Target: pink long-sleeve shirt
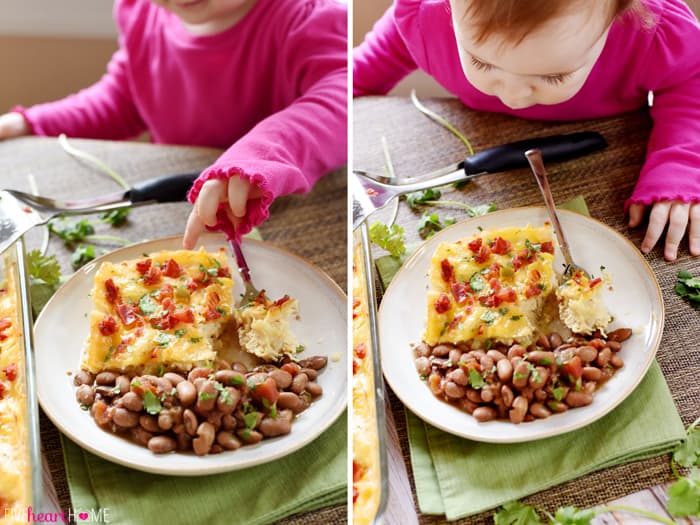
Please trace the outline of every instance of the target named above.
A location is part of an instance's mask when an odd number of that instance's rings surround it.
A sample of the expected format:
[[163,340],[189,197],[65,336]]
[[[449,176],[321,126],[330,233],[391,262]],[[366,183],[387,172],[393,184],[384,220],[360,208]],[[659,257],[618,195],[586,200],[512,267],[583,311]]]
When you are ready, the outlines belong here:
[[[120,35],[120,46],[109,63],[107,72],[98,83],[62,100],[20,109],[35,134],[54,136],[64,132],[68,136],[105,139],[127,139],[149,129],[153,142],[226,148],[221,157],[201,174],[188,195],[193,202],[206,180],[237,175],[262,188],[262,197],[248,202],[246,222],[235,233],[238,237],[268,218],[270,203],[280,195],[308,191],[321,176],[345,163],[347,152],[347,8],[336,0],[260,0],[244,18],[228,30],[215,35],[195,36],[187,31],[178,17],[146,0],[116,0],[114,11]],[[234,231],[221,206],[217,228],[232,238]]]
[[649,142],[646,160],[633,193],[625,205],[636,203],[649,204],[661,200],[700,201],[700,24],[682,0],[644,0],[644,4],[656,23],[650,28],[645,28],[639,20],[615,21],[610,29],[604,49],[584,85],[574,97],[557,105],[537,105],[523,109],[509,109],[497,97],[483,94],[471,85],[462,72],[448,0],[395,0],[394,4],[378,22],[353,54],[353,80],[355,96],[386,93],[403,77],[417,68],[424,70],[469,107],[478,110],[504,113],[530,119],[553,120],[575,120],[606,117],[638,109],[647,105],[647,93],[653,90],[654,100],[651,115],[654,122]]

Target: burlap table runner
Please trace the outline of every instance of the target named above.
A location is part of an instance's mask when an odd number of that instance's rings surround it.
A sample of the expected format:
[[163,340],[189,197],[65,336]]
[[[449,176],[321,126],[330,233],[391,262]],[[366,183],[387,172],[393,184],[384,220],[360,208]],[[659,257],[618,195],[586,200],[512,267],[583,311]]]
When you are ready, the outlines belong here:
[[[645,234],[643,229],[628,230],[622,206],[631,192],[643,162],[651,123],[647,111],[642,111],[608,119],[571,123],[528,121],[502,115],[472,112],[454,99],[426,99],[424,103],[445,117],[468,137],[476,150],[531,137],[586,130],[599,131],[610,144],[605,150],[579,159],[547,166],[555,202],[563,202],[580,194],[584,197],[593,217],[613,227],[638,245]],[[368,97],[354,100],[354,126],[353,167],[382,174],[385,160],[380,137],[385,136],[398,178],[419,175],[458,161],[467,154],[464,145],[451,134],[416,110],[409,99],[390,97]],[[687,241],[682,242],[678,262],[664,263],[662,249],[658,247],[646,257],[660,283],[666,310],[666,321],[662,340],[657,357],[683,422],[688,426],[700,411],[700,356],[699,351],[700,315],[672,291],[678,271],[685,269],[697,274],[700,269],[700,259],[688,256]],[[551,511],[562,505],[593,506],[672,479],[668,457],[659,457],[597,472],[532,496],[524,500]],[[446,192],[442,197],[475,205],[494,201],[500,209],[529,205],[541,205],[541,197],[534,179],[527,169],[477,178],[462,190]],[[390,392],[391,405],[415,500],[415,490],[408,453],[407,432],[402,403]],[[407,242],[420,242],[417,226],[420,216],[402,202],[399,208],[397,222],[405,228]],[[492,512],[453,522],[461,525],[492,524]],[[440,209],[440,216],[467,217],[458,210]],[[420,515],[420,523],[441,523],[445,518]],[[382,210],[375,218],[387,222],[392,210]]]
[[[347,281],[346,250],[346,177],[344,169],[322,178],[309,195],[281,197],[272,206],[270,219],[260,229],[265,240],[287,249],[321,267],[345,290]],[[30,191],[29,174],[34,176],[40,194],[57,198],[79,198],[114,192],[120,189],[115,183],[89,166],[67,155],[55,139],[33,137],[0,142],[0,188],[11,188]],[[164,175],[199,172],[218,157],[219,151],[214,149],[170,146],[156,146],[151,144],[72,140],[74,145],[95,155],[117,171],[130,183]],[[135,208],[131,213],[129,224],[117,230],[97,226],[98,231],[137,241],[182,234],[189,210],[188,203],[172,203]],[[61,508],[66,509],[71,507],[58,431],[42,412],[40,421],[42,444]],[[342,505],[291,517],[278,522],[283,525],[320,524],[339,524],[347,522],[347,507]],[[66,275],[70,273],[70,254],[59,240],[52,240],[48,251],[57,255]],[[41,244],[40,232],[32,232],[28,237],[30,248]]]

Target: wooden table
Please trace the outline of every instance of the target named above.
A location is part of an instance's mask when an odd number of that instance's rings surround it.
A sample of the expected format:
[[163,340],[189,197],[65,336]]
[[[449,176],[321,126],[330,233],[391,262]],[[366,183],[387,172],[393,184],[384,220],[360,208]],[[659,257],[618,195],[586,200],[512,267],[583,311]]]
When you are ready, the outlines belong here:
[[[346,171],[342,169],[321,179],[309,195],[281,197],[272,206],[270,219],[259,228],[264,240],[284,248],[316,264],[327,273],[345,290],[347,286],[346,245]],[[34,177],[39,194],[57,198],[79,198],[111,193],[119,189],[113,181],[93,168],[71,157],[62,150],[56,139],[30,137],[0,142],[0,187],[31,191],[30,179]],[[221,152],[213,149],[154,145],[142,143],[71,140],[72,144],[99,157],[131,183],[165,175],[199,172],[214,161]],[[128,225],[117,230],[97,226],[99,233],[107,233],[128,239],[134,242],[182,234],[190,208],[187,202],[139,207],[132,210]],[[64,509],[71,507],[58,431],[42,413],[41,420],[42,448],[55,492],[58,507]],[[282,520],[282,524],[338,524],[347,522],[347,506],[341,505]],[[62,264],[64,276],[71,274],[70,253],[60,240],[52,239],[48,252],[56,255]],[[31,249],[39,247],[42,239],[41,232],[36,229],[26,236]],[[106,251],[115,246],[104,245]]]
[[[605,150],[575,161],[547,166],[555,202],[563,202],[581,194],[585,198],[592,216],[606,223],[639,245],[644,229],[628,230],[622,206],[632,189],[644,159],[650,124],[647,112],[642,111],[604,120],[573,123],[551,123],[528,121],[500,115],[472,112],[455,99],[428,99],[423,103],[446,118],[468,137],[476,150],[530,137],[586,130],[600,131],[610,144]],[[353,167],[382,174],[386,163],[381,140],[385,137],[397,178],[423,174],[460,160],[467,155],[465,146],[449,132],[420,113],[406,97],[368,97],[354,100]],[[662,250],[658,247],[647,256],[662,289],[666,312],[666,325],[657,357],[683,422],[687,426],[700,415],[700,352],[700,315],[672,292],[677,272],[683,268],[697,274],[700,270],[700,259],[688,256],[687,239],[682,243],[678,262],[664,263]],[[639,507],[664,515],[665,485],[673,480],[668,457],[664,456],[603,470],[524,499],[551,512],[563,504],[586,508],[612,501]],[[390,390],[387,397],[390,477],[390,493],[385,523],[424,524],[443,523],[444,517],[421,515],[417,507],[409,455],[404,407]],[[476,179],[461,191],[452,191],[442,197],[475,205],[493,202],[501,209],[530,205],[541,205],[541,197],[532,175],[525,169],[491,175]],[[401,201],[396,220],[406,230],[406,243],[420,242],[417,226],[420,217]],[[653,523],[638,516],[606,514],[596,518],[595,523]],[[461,520],[459,524],[493,524],[493,511]],[[390,222],[393,210],[391,205],[372,216],[372,221]],[[450,215],[458,219],[467,218],[464,212],[436,208],[441,217]],[[385,255],[382,250],[374,248],[374,257]],[[691,520],[676,520],[687,525]]]

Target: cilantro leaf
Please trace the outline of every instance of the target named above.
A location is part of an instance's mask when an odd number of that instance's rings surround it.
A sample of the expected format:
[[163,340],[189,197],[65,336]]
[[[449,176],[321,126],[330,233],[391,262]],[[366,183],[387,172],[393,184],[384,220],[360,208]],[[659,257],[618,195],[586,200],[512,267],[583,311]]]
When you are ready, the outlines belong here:
[[673,460],[683,467],[700,466],[700,426],[689,431],[687,438],[678,446],[676,448],[673,455]]
[[696,308],[700,308],[700,276],[695,277],[689,272],[685,270],[678,271],[677,281],[674,287],[675,293],[681,297],[685,298]]
[[27,254],[28,270],[29,274],[32,279],[39,279],[50,285],[56,285],[60,283],[61,275],[61,271],[59,263],[54,255],[46,256],[42,255],[39,250],[32,250]]
[[543,523],[533,507],[516,501],[504,504],[502,508],[494,515],[494,521],[495,525],[543,525]]
[[404,229],[397,224],[393,224],[390,229],[387,225],[379,222],[375,222],[370,227],[369,233],[371,242],[390,253],[395,258],[399,258],[405,254],[406,250],[405,246]]
[[553,520],[551,521],[551,525],[590,525],[591,520],[595,517],[596,513],[595,509],[578,509],[572,506],[567,506],[565,507],[561,507],[557,510]]
[[668,488],[668,499],[667,509],[671,515],[678,517],[693,516],[700,518],[700,469],[694,467],[688,476],[680,479]]
[[71,264],[74,270],[78,269],[96,257],[95,250],[95,246],[90,244],[86,245],[80,244],[71,257]]
[[442,222],[438,214],[434,212],[432,213],[425,212],[419,221],[418,228],[419,233],[422,238],[427,239],[442,229],[455,223],[456,219],[449,217],[445,218],[444,222]]
[[162,406],[160,401],[151,390],[147,389],[144,391],[143,402],[144,408],[148,413],[152,415],[156,415],[160,413],[162,409]]
[[157,306],[155,302],[149,294],[146,294],[139,299],[139,308],[144,315],[149,315],[155,312],[157,308]]
[[468,372],[469,378],[469,383],[471,387],[478,390],[482,388],[485,384],[484,378],[482,376],[478,371],[473,368],[469,368]]
[[48,224],[49,231],[62,239],[65,243],[70,244],[84,240],[86,237],[95,233],[94,227],[92,225],[86,218],[76,222],[67,222],[62,218],[51,220]]
[[411,209],[418,211],[422,205],[426,204],[426,202],[439,200],[441,196],[440,190],[433,188],[428,188],[428,189],[421,191],[410,193],[406,196],[407,203]]
[[131,208],[127,207],[128,208],[123,208],[111,210],[100,215],[100,220],[103,222],[115,227],[121,226],[127,222],[128,218]]

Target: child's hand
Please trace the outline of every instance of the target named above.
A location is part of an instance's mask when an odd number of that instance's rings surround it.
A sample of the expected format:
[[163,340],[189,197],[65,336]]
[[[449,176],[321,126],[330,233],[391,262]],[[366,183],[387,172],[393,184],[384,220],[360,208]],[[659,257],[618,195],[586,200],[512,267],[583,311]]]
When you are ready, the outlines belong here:
[[220,203],[228,203],[224,209],[227,217],[235,229],[239,226],[245,217],[247,210],[247,200],[261,197],[260,189],[237,176],[232,176],[229,180],[213,179],[204,183],[189,216],[183,240],[184,249],[193,249],[206,226],[214,227],[218,222],[217,213]]
[[[668,227],[664,249],[664,258],[673,262],[677,257],[678,248],[689,222],[689,248],[691,255],[696,256],[700,255],[700,203],[686,203],[679,201],[661,201],[653,204],[649,217],[649,222],[646,234],[640,248],[643,253],[648,253],[655,245],[660,238],[667,223]],[[629,209],[629,227],[636,227],[641,223],[647,206],[642,204],[632,204]]]
[[30,134],[30,128],[22,114],[15,112],[11,112],[1,115],[0,116],[0,139],[11,138]]

